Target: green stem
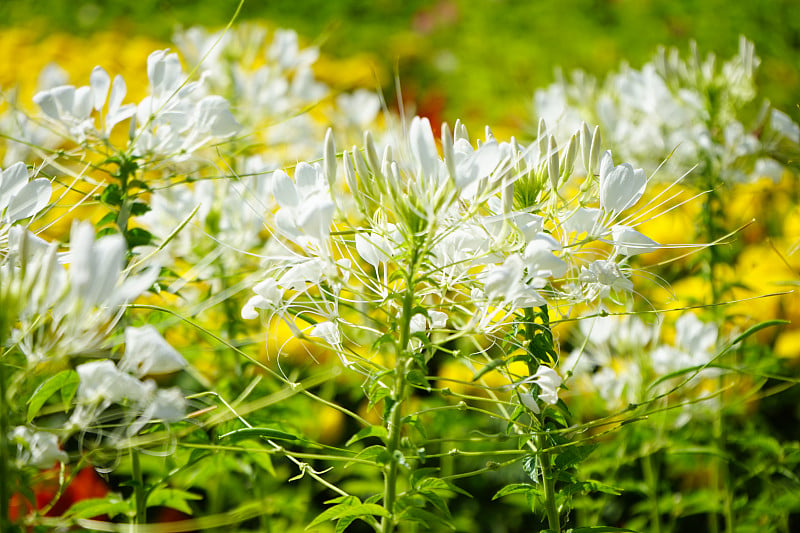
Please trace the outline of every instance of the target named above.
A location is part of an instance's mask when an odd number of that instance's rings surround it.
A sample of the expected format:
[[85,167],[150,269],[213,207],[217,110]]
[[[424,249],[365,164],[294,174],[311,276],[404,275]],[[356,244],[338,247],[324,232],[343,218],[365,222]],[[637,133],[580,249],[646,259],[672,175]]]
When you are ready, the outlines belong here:
[[406,372],[411,360],[408,353],[408,347],[410,340],[410,327],[414,302],[415,273],[418,259],[418,250],[415,245],[411,252],[411,259],[406,279],[406,292],[403,299],[403,307],[401,319],[399,342],[396,349],[395,371],[392,395],[393,404],[390,411],[388,425],[387,451],[391,461],[385,472],[384,495],[383,503],[390,516],[383,518],[381,524],[381,533],[390,533],[394,531],[396,520],[394,508],[396,500],[399,465],[399,453],[403,422],[403,407],[407,390]]
[[135,511],[134,524],[138,525],[146,523],[146,495],[140,463],[139,454],[135,448],[131,448],[130,452],[132,464],[132,474],[134,485],[134,493]]
[[555,481],[551,467],[551,454],[548,452],[541,452],[548,447],[543,433],[539,433],[536,438],[537,448],[542,471],[542,482],[544,490],[544,503],[549,529],[559,533],[561,532],[560,519],[555,499]]
[[9,477],[9,466],[8,433],[9,429],[8,416],[8,405],[6,395],[6,375],[4,362],[0,361],[0,531],[4,531],[11,530],[11,526],[9,512],[10,502]]
[[658,483],[653,463],[652,453],[646,453],[642,460],[643,473],[648,489],[650,503],[651,523],[650,530],[656,533],[661,533],[661,523],[658,492]]

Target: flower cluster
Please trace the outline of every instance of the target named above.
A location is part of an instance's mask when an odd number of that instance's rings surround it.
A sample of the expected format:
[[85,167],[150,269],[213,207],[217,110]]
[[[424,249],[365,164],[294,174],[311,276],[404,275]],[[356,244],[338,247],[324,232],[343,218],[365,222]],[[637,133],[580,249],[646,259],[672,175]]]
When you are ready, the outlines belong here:
[[[241,312],[244,318],[255,318],[258,309],[287,322],[297,335],[320,339],[340,354],[342,359],[368,373],[376,370],[376,361],[359,359],[350,345],[363,345],[392,332],[407,332],[401,344],[420,350],[433,332],[452,338],[478,333],[500,333],[526,309],[545,306],[567,313],[577,304],[624,300],[633,288],[627,258],[655,249],[660,245],[635,230],[638,218],[636,208],[647,184],[645,173],[626,163],[615,165],[609,152],[601,152],[599,134],[583,126],[560,148],[543,123],[539,140],[528,146],[496,140],[488,128],[485,140],[473,146],[462,123],[457,123],[453,134],[443,125],[440,156],[429,121],[414,117],[402,138],[379,149],[369,132],[362,147],[343,152],[340,173],[332,136],[328,134],[324,160],[320,163],[298,163],[293,178],[281,170],[274,173],[272,191],[278,205],[273,232],[283,237],[285,245],[277,254],[266,258],[267,274]],[[598,171],[599,180],[572,175],[579,153],[587,167]],[[538,383],[543,391],[558,387],[553,378],[540,372],[524,383]],[[360,215],[343,212],[342,189],[346,186]]]
[[[760,61],[754,54],[754,45],[742,37],[738,55],[723,63],[718,62],[713,53],[702,59],[695,47],[686,60],[675,50],[660,49],[655,58],[640,69],[625,66],[600,81],[578,70],[567,81],[562,74],[553,85],[535,92],[534,113],[556,127],[558,139],[564,139],[583,121],[600,125],[608,143],[616,154],[651,171],[666,165],[670,176],[679,176],[694,168],[693,176],[718,176],[726,183],[746,182],[766,175],[776,181],[780,178],[785,165],[800,149],[800,127],[785,114],[765,103],[755,122],[747,120],[749,105],[756,99],[755,74]],[[714,185],[700,180],[700,188]]]

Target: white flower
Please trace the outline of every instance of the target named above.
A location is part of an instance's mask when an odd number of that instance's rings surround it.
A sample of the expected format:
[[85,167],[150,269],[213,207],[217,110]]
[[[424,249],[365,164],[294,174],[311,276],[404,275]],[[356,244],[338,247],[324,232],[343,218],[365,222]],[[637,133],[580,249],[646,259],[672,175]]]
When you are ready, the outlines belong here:
[[328,321],[324,321],[316,324],[308,334],[312,337],[321,338],[330,345],[334,347],[338,347],[342,344],[341,334],[338,326],[334,322]]
[[522,258],[517,254],[508,256],[502,265],[493,265],[487,268],[482,274],[486,295],[490,301],[500,301],[504,304],[510,304],[512,309],[539,306],[546,303],[533,286],[524,283],[523,278],[524,265]]
[[161,335],[151,324],[141,327],[126,327],[124,332],[125,338],[125,352],[118,365],[119,369],[133,374],[141,378],[148,375],[164,374],[178,371],[185,367],[188,363]]
[[134,435],[146,424],[152,420],[158,420],[164,423],[178,422],[185,417],[187,403],[184,395],[179,389],[174,387],[167,389],[157,389],[139,418],[129,426],[126,432],[130,436]]
[[633,286],[632,282],[624,276],[619,267],[614,261],[608,260],[595,260],[587,266],[583,266],[579,275],[579,281],[586,285],[586,292],[589,300],[593,300],[598,297],[602,299],[608,297],[612,290],[632,291]]
[[48,204],[51,194],[51,184],[46,178],[39,178],[29,181],[29,175],[25,163],[17,162],[4,170],[0,169],[0,215],[2,215],[2,224],[11,224],[20,220],[33,216],[43,209]]
[[13,430],[9,436],[9,440],[13,443],[17,444],[17,463],[30,465],[42,469],[46,469],[51,467],[57,462],[66,463],[69,459],[67,454],[59,448],[58,439],[56,435],[51,433],[39,431],[34,431],[27,427],[23,426],[18,426]]
[[257,309],[273,310],[278,308],[283,298],[283,290],[274,278],[267,278],[253,287],[253,291],[257,294],[249,299],[242,309],[241,314],[243,319],[253,319],[258,317]]
[[617,251],[622,255],[627,256],[631,256],[651,252],[659,248],[659,244],[641,233],[627,226],[619,225],[612,226],[612,238]]
[[285,172],[278,170],[273,175],[273,193],[280,208],[275,215],[276,226],[290,239],[304,247],[311,245],[317,246],[327,238],[335,211],[335,204],[331,197],[329,185],[322,167],[300,162],[295,169],[295,177],[293,181]]
[[148,399],[153,390],[153,386],[143,382],[126,372],[119,370],[112,360],[105,359],[77,365],[76,370],[80,379],[76,397],[78,401],[91,404],[104,403],[119,403],[125,400],[143,403]]
[[[539,387],[538,400],[554,406],[558,401],[558,390],[562,383],[562,379],[554,369],[540,364],[535,374],[527,378],[520,383],[534,384]],[[535,413],[539,413],[539,407],[530,393],[520,393],[520,397],[525,406]]]
[[606,152],[601,158],[599,182],[600,186],[600,204],[607,213],[613,212],[618,214],[634,205],[640,199],[644,192],[647,180],[643,169],[634,169],[629,163],[624,163],[618,166],[614,166],[610,152]]

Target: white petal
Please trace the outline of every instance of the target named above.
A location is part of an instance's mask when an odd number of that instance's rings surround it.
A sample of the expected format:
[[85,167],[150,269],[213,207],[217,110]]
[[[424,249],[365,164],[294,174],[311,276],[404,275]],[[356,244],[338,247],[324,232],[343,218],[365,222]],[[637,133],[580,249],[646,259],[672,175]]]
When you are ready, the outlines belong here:
[[47,179],[39,178],[23,186],[22,188],[10,201],[4,219],[11,223],[34,215],[44,208],[48,203],[52,192],[51,185]]
[[100,66],[95,66],[90,75],[90,84],[93,100],[93,106],[95,110],[100,110],[105,103],[108,94],[111,81],[110,77],[106,71]]
[[119,369],[133,374],[141,378],[148,375],[165,374],[175,372],[182,369],[188,364],[181,354],[170,345],[152,324],[141,327],[126,327],[124,332],[125,340],[125,352],[118,365]]
[[600,180],[600,202],[605,211],[619,213],[632,206],[640,199],[646,186],[646,177],[642,169],[634,170],[630,164],[624,163],[610,170],[604,168],[605,172],[601,171]]
[[335,323],[328,321],[317,323],[308,334],[312,337],[321,338],[333,347],[341,344],[341,335],[338,327]]
[[60,120],[60,112],[54,96],[52,90],[40,92],[33,96],[33,100],[41,109],[45,114],[52,119],[56,120]]
[[659,248],[659,244],[641,233],[629,227],[620,225],[617,225],[612,228],[612,235],[615,246],[617,246],[619,251],[622,255],[629,256],[650,252]]
[[19,192],[28,181],[29,176],[26,165],[22,162],[17,162],[5,169],[0,175],[0,195],[5,198],[9,198]]
[[411,150],[418,163],[422,177],[429,178],[435,178],[438,174],[439,160],[435,142],[429,120],[427,118],[413,117],[409,131],[409,136],[411,144]]
[[284,171],[280,170],[276,170],[273,174],[273,193],[278,204],[282,207],[296,207],[299,203],[299,199],[296,188],[294,183]]

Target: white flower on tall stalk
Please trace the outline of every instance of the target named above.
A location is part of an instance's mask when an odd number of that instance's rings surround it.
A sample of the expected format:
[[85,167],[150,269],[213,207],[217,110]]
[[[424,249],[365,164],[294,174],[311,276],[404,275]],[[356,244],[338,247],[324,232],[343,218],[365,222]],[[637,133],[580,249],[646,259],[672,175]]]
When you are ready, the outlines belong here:
[[17,426],[9,436],[9,441],[17,446],[17,463],[21,465],[29,465],[41,469],[51,468],[57,462],[66,463],[69,459],[67,453],[60,449],[57,434],[41,431],[35,431],[25,426]]

